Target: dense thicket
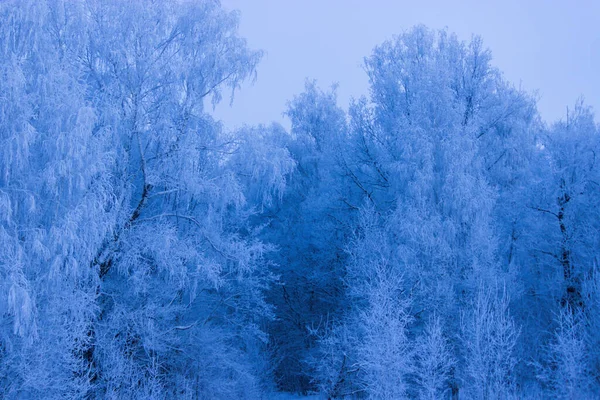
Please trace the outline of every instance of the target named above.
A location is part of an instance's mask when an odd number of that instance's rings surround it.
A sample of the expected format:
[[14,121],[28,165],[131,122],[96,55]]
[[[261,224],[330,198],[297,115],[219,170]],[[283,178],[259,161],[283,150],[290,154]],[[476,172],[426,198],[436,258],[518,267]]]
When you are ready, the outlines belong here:
[[376,47],[364,63],[370,82],[370,95],[353,101],[346,113],[337,103],[335,88],[324,92],[312,82],[288,104],[289,131],[277,124],[227,131],[205,111],[253,76],[262,53],[251,50],[237,33],[237,14],[224,11],[217,1],[8,1],[0,5],[0,392],[3,398],[259,398],[275,391],[318,392],[329,398],[421,399],[456,398],[592,398],[600,395],[600,272],[597,267],[600,245],[599,128],[590,109],[579,101],[562,120],[548,125],[540,120],[533,97],[505,81],[478,37],[464,43],[450,33],[418,26]]

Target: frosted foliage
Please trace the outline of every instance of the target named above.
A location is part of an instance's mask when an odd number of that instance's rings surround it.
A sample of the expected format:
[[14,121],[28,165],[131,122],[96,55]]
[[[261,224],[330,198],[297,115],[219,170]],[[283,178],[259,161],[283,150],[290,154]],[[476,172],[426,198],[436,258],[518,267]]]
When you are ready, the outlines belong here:
[[363,62],[370,86],[368,95],[352,100],[347,110],[338,104],[336,84],[325,90],[312,80],[281,110],[290,123],[290,130],[276,123],[229,130],[208,111],[222,100],[231,101],[243,82],[254,79],[263,52],[252,50],[238,33],[239,13],[224,10],[218,0],[79,0],[7,0],[0,3],[0,397],[8,399],[262,399],[315,395],[329,398],[416,399],[598,398],[600,394],[600,222],[599,130],[593,112],[580,100],[555,124],[543,123],[537,111],[535,97],[506,81],[479,36],[464,42],[452,33],[416,26],[375,47]]
[[[471,398],[518,398],[561,393],[564,384],[550,385],[531,369],[531,364],[555,371],[557,363],[544,348],[556,342],[552,333],[561,322],[552,315],[586,315],[578,358],[569,365],[578,366],[585,379],[598,376],[598,356],[589,344],[598,342],[592,333],[598,319],[592,273],[598,240],[597,209],[598,188],[597,163],[598,129],[590,110],[580,102],[568,113],[567,120],[548,127],[540,122],[532,96],[508,84],[491,64],[491,54],[477,37],[465,43],[445,31],[434,32],[420,25],[377,47],[364,61],[371,85],[370,97],[356,100],[350,105],[348,131],[336,163],[349,190],[339,197],[338,207],[348,206],[344,222],[353,221],[355,235],[344,245],[348,256],[342,277],[344,297],[340,302],[343,312],[329,324],[338,328],[323,331],[319,341],[320,353],[329,367],[313,369],[314,380],[325,392],[342,398],[345,392],[381,398],[464,396]],[[588,386],[580,386],[571,396],[589,396]],[[371,375],[369,367],[387,365]],[[395,334],[383,339],[389,328]],[[384,294],[394,293],[392,301]]]
[[465,378],[467,392],[471,398],[483,399],[494,398],[509,398],[513,395],[514,387],[514,369],[516,362],[514,351],[518,338],[519,332],[510,314],[509,303],[505,290],[498,292],[492,288],[482,287],[478,292],[469,311],[462,318],[462,339],[464,343],[466,364],[466,374]]
[[590,384],[589,379],[588,363],[589,351],[587,348],[585,333],[583,326],[582,316],[577,313],[573,314],[570,310],[565,310],[558,315],[557,328],[554,334],[554,338],[549,345],[550,369],[548,375],[550,384],[560,398],[584,398],[592,395],[589,391]]
[[[262,258],[271,248],[241,229],[251,210],[246,200],[251,194],[242,174],[226,155],[230,140],[204,111],[205,98],[215,103],[253,74],[261,53],[247,49],[244,39],[236,35],[237,15],[223,11],[216,2],[183,3],[172,1],[148,3],[92,0],[81,2],[45,1],[4,2],[0,8],[1,27],[0,156],[1,262],[2,331],[0,346],[0,390],[7,398],[155,398],[212,396],[223,398],[242,395],[252,399],[263,383],[254,366],[255,349],[265,345],[260,323],[271,315],[261,293],[270,278]],[[293,162],[276,171],[267,193],[281,191]],[[266,172],[270,167],[258,157],[245,167]]]
[[450,379],[451,372],[456,362],[450,348],[448,339],[445,335],[439,317],[433,316],[428,322],[422,335],[417,341],[416,352],[416,368],[415,372],[419,398],[432,400],[447,396],[450,389],[448,383]]

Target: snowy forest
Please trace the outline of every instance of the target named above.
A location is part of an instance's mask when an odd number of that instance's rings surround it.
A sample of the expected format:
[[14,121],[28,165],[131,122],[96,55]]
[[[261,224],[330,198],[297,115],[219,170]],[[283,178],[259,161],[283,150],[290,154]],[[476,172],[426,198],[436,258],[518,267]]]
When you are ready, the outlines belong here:
[[15,399],[267,399],[293,395],[329,399],[591,399],[600,397],[600,160],[600,125],[582,100],[564,99],[572,104],[559,121],[547,122],[540,117],[535,96],[506,81],[492,61],[492,54],[478,36],[464,41],[448,30],[398,27],[398,35],[376,46],[363,60],[370,91],[349,104],[338,104],[335,86],[320,87],[312,80],[282,110],[291,122],[290,130],[277,123],[229,130],[209,112],[219,102],[233,101],[242,83],[255,80],[263,52],[250,48],[238,31],[239,13],[225,10],[217,0],[5,0],[0,3],[0,398]]

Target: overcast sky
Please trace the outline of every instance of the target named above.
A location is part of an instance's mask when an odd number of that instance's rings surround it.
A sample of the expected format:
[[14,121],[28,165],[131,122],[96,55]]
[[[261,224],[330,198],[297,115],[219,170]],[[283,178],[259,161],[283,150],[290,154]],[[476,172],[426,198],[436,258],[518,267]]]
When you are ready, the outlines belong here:
[[588,0],[561,1],[557,0],[452,1],[440,0],[419,1],[367,0],[221,0],[224,8],[241,10],[240,34],[248,39],[249,46],[267,52],[259,66],[257,82],[246,85],[237,93],[232,108],[226,100],[214,112],[230,129],[245,124],[269,123],[274,120],[289,125],[282,116],[287,101],[303,90],[305,78],[316,79],[320,87],[328,87],[335,82],[339,83],[338,98],[340,105],[346,108],[350,98],[368,94],[368,81],[362,66],[362,59],[369,54],[374,46],[419,23],[435,29],[447,28],[461,39],[469,40],[472,34],[481,35],[486,46],[492,50],[493,62],[508,80],[531,91],[537,90],[539,97],[539,109],[543,118],[548,121],[563,117],[567,108],[581,95],[600,115],[600,1]]

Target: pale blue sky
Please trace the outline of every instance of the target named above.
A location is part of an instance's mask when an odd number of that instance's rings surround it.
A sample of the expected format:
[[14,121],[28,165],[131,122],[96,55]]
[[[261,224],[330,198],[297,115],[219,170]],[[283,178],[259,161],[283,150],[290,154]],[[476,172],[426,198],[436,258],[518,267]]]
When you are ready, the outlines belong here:
[[258,68],[258,79],[253,85],[247,84],[237,93],[232,108],[226,100],[214,112],[230,129],[245,123],[254,124],[275,121],[286,123],[282,116],[287,101],[303,90],[305,78],[316,79],[321,87],[327,87],[335,82],[339,83],[338,93],[340,106],[347,107],[350,98],[368,93],[367,79],[361,65],[364,56],[368,56],[374,46],[420,22],[434,29],[446,27],[463,39],[469,39],[472,34],[479,34],[493,53],[493,62],[510,81],[529,90],[537,90],[540,98],[538,105],[543,118],[548,121],[561,118],[580,95],[600,114],[600,1],[586,0],[559,1],[553,0],[458,1],[430,0],[425,1],[351,0],[222,0],[223,7],[241,10],[240,32],[252,48],[264,49],[267,53]]

